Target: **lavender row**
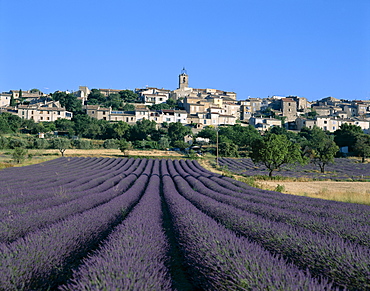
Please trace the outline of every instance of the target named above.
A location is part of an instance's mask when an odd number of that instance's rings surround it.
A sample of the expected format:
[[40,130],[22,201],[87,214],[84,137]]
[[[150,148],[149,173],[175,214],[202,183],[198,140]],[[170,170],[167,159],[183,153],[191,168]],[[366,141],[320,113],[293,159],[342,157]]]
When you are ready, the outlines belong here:
[[169,248],[162,224],[161,200],[159,195],[160,191],[159,162],[157,159],[154,164],[153,171],[144,195],[138,204],[123,222],[114,231],[98,252],[84,261],[84,262],[74,274],[73,279],[66,285],[60,288],[63,290],[171,290],[171,282],[166,263],[168,261],[167,254]]
[[[358,163],[350,159],[344,158],[336,158],[334,163],[326,165],[326,173],[320,173],[318,167],[311,163],[305,166],[295,165],[291,165],[283,166],[281,170],[276,173],[279,175],[298,178],[303,177],[321,179],[348,180],[347,179],[370,179],[370,164]],[[242,159],[220,158],[219,161],[220,166],[227,168],[229,171],[250,176],[257,175],[267,175],[268,171],[264,166],[254,164],[251,159]]]
[[29,178],[28,190],[22,191],[19,193],[14,193],[14,187],[10,188],[12,195],[7,198],[2,199],[0,206],[10,205],[14,206],[18,204],[22,204],[36,200],[40,201],[44,199],[54,198],[58,196],[63,196],[71,191],[76,192],[82,191],[107,184],[107,179],[118,176],[131,165],[125,160],[122,161],[113,168],[109,168],[104,171],[95,170],[94,172],[84,172],[78,175],[71,173],[70,177],[64,179],[60,179],[59,183],[60,185],[54,187],[47,181],[45,181],[44,187],[34,188],[32,177]]
[[259,216],[220,202],[203,195],[193,190],[189,185],[178,173],[175,169],[173,163],[169,163],[169,171],[177,186],[179,192],[198,207],[202,211],[234,231],[248,238],[257,242],[264,247],[274,253],[281,254],[302,269],[309,269],[311,273],[318,276],[322,275],[332,280],[338,285],[359,290],[365,290],[370,287],[370,267],[368,263],[370,260],[370,252],[369,248],[348,242],[335,236],[327,236],[322,234],[314,233],[306,229],[290,226],[284,223],[272,221]]
[[[97,172],[103,167],[107,171],[115,166],[113,164],[119,164],[123,162],[116,159],[103,158],[105,159],[79,158],[81,161],[86,160],[85,162],[80,164],[78,168],[75,163],[69,162],[64,164],[60,167],[52,168],[47,167],[48,172],[44,173],[39,173],[38,171],[34,171],[20,177],[13,181],[17,185],[12,185],[12,189],[15,190],[24,183],[28,184],[31,179],[33,189],[45,188],[45,181],[51,187],[57,187],[68,183],[83,175],[87,176],[91,173]],[[43,164],[39,164],[40,168]],[[17,186],[18,182],[21,185]]]
[[[227,194],[253,202],[266,204],[286,209],[296,210],[317,216],[332,218],[340,220],[345,220],[363,225],[370,225],[370,208],[368,205],[354,204],[347,203],[293,195],[273,191],[263,190],[251,187],[241,182],[220,175],[210,176],[207,171],[203,173],[199,171],[194,172],[194,167],[192,167],[193,172],[189,171],[195,177],[200,180],[209,188],[216,188],[223,193]],[[231,190],[231,191],[224,190],[226,189]]]
[[[99,191],[95,188],[85,192],[71,201],[52,207],[37,211],[32,211],[16,215],[11,215],[1,221],[0,222],[0,242],[11,242],[29,232],[34,231],[72,215],[85,211],[109,201],[121,193],[127,191],[127,190],[142,172],[146,163],[146,159],[140,162],[144,165],[137,170],[124,178],[119,176],[115,184],[103,191]],[[37,201],[34,202],[38,205]]]
[[[39,164],[32,165],[20,168],[8,168],[3,170],[2,173],[1,181],[6,183],[11,186],[16,186],[18,182],[26,183],[30,175],[31,176],[35,176],[35,183],[42,183],[43,179],[51,177],[55,177],[56,173],[62,175],[80,171],[87,166],[101,163],[102,159],[94,158],[76,158],[70,159],[64,158],[60,158],[56,160],[61,163],[56,163],[52,165],[43,163]],[[15,172],[17,175],[17,181],[13,181]]]
[[[1,197],[6,197],[8,193],[8,189],[12,189],[11,195],[17,194],[17,192],[24,192],[29,189],[30,181],[32,181],[32,189],[44,188],[46,183],[50,187],[60,186],[69,181],[74,180],[78,177],[83,173],[87,175],[92,171],[96,171],[97,162],[91,163],[79,169],[74,167],[74,163],[65,167],[65,173],[60,174],[59,168],[51,168],[47,167],[48,171],[47,173],[39,173],[35,167],[33,167],[33,171],[29,173],[18,174],[16,178],[13,177],[11,180],[7,180],[3,181],[3,187],[1,191]],[[37,165],[41,166],[42,164]],[[67,180],[65,179],[67,176]]]
[[203,290],[330,290],[333,285],[324,280],[320,283],[304,272],[289,264],[284,260],[271,254],[256,244],[238,236],[215,221],[200,211],[178,193],[173,179],[166,174],[166,169],[163,169],[163,190],[165,198],[170,210],[179,242],[191,275],[196,288]]
[[[258,215],[260,215],[271,220],[287,223],[287,224],[305,228],[315,232],[319,232],[328,235],[335,235],[359,244],[367,246],[370,246],[370,226],[368,225],[357,224],[353,221],[349,219],[348,220],[336,219],[328,217],[320,217],[295,210],[283,209],[277,206],[272,206],[262,203],[252,202],[239,198],[240,193],[234,193],[231,191],[226,191],[221,187],[210,184],[205,185],[203,182],[206,178],[197,176],[192,176],[192,172],[187,168],[185,164],[180,165],[179,161],[173,161],[177,171],[190,185],[194,189],[198,192],[208,196],[219,201]],[[207,188],[211,185],[214,187]],[[190,172],[185,172],[186,169]]]
[[133,205],[137,203],[145,189],[151,169],[151,164],[148,164],[144,172],[126,192],[107,203],[78,215],[73,216],[42,230],[31,233],[24,237],[9,244],[0,244],[0,286],[6,290],[30,290],[51,289],[64,282],[69,275],[70,270],[73,266],[77,265],[82,258],[103,239],[111,232],[112,228],[122,221],[125,216],[129,213]]

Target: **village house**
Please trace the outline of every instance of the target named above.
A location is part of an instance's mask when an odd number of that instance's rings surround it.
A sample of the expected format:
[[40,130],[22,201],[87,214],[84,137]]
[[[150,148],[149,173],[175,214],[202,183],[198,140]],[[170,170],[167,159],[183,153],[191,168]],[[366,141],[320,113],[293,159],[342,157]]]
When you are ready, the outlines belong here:
[[368,133],[370,128],[370,121],[364,119],[358,118],[341,118],[330,116],[317,116],[313,119],[310,119],[299,117],[295,121],[297,128],[299,131],[304,127],[312,129],[315,125],[325,131],[333,132],[339,129],[341,125],[346,123],[358,126],[366,133]]
[[17,115],[24,119],[33,119],[36,123],[45,121],[48,122],[56,121],[58,119],[66,119],[71,120],[73,116],[72,112],[67,111],[65,108],[60,105],[59,101],[51,101],[47,102],[25,105],[20,105],[16,107]]
[[280,119],[270,118],[255,117],[251,117],[249,120],[249,124],[256,128],[257,130],[262,131],[266,131],[273,127],[280,127],[282,126],[282,122]]
[[160,89],[152,87],[147,87],[143,89],[135,89],[135,93],[139,94],[138,95],[140,100],[146,105],[152,105],[164,103],[170,98],[171,92],[170,90],[164,89]]

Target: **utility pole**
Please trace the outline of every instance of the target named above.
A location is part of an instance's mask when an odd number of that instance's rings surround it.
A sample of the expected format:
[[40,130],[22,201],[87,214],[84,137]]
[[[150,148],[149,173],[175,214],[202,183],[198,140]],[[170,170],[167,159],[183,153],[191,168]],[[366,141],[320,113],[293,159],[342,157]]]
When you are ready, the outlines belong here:
[[217,124],[216,131],[216,164],[217,168],[219,166],[218,159],[218,143],[219,139],[218,134],[218,126]]

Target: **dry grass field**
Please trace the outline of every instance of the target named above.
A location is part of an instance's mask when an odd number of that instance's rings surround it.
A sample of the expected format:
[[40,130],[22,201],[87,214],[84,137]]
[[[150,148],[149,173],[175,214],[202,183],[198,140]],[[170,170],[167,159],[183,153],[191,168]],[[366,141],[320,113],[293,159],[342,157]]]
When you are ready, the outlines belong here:
[[257,181],[264,189],[275,190],[278,185],[283,188],[283,193],[306,196],[324,199],[347,202],[366,204],[370,205],[370,182],[349,182],[327,181],[313,181],[301,182],[279,181]]

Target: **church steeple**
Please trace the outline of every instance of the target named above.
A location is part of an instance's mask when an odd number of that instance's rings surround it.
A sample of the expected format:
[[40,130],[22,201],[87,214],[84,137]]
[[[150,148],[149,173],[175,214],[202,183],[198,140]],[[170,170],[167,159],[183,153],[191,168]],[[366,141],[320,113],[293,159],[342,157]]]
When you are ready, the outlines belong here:
[[188,85],[188,77],[187,72],[184,66],[183,68],[180,75],[179,76],[179,89],[186,88],[190,87]]

